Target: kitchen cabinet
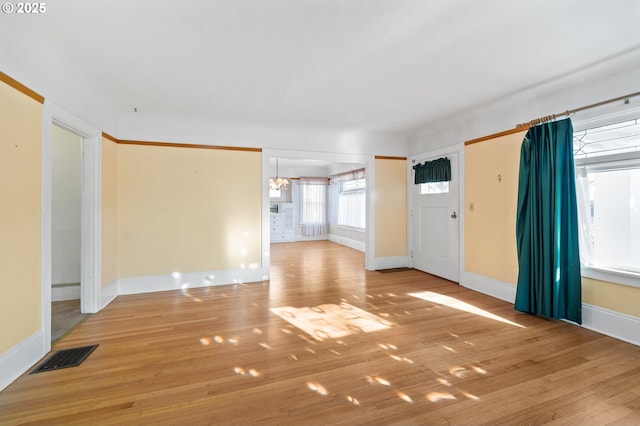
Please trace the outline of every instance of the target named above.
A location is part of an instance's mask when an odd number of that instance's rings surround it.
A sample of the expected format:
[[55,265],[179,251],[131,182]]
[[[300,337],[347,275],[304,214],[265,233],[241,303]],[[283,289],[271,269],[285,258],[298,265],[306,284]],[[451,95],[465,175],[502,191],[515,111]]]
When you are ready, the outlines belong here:
[[279,203],[279,213],[270,213],[270,228],[271,242],[291,242],[295,241],[295,219],[294,221],[295,205],[292,203]]

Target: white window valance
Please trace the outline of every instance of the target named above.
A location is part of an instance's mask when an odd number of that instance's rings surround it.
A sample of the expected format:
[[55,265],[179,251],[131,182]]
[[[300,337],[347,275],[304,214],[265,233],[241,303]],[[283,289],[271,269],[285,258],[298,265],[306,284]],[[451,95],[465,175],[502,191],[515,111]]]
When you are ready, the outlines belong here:
[[302,185],[328,185],[328,179],[323,177],[300,177],[299,180],[299,184]]
[[346,181],[360,179],[365,179],[365,168],[360,168],[362,169],[358,169],[342,173],[331,175],[330,180],[331,184]]

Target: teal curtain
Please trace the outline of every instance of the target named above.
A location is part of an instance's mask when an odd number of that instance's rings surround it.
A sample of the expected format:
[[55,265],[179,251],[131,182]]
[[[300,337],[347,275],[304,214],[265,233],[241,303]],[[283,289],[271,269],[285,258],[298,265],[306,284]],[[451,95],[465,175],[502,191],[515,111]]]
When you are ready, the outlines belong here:
[[552,318],[563,318],[582,324],[581,278],[579,254],[578,226],[573,151],[573,132],[571,119],[547,123],[530,128],[522,142],[521,152],[516,227],[519,270],[515,306],[516,310]]
[[414,183],[417,184],[434,182],[451,181],[451,171],[450,160],[445,157],[434,160],[425,162],[426,163],[414,165],[413,168],[415,170]]

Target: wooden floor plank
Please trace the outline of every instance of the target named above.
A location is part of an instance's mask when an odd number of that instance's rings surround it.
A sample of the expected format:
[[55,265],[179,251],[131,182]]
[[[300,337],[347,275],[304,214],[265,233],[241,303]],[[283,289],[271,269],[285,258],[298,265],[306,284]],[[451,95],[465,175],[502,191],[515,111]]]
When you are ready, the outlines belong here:
[[[32,375],[26,373],[0,393],[0,424],[349,424],[640,424],[640,348],[561,321],[550,321],[513,311],[513,305],[464,288],[456,284],[412,269],[381,273],[363,270],[363,253],[329,242],[273,244],[271,280],[266,282],[121,296],[100,312],[90,317],[55,344],[53,350],[96,344],[101,345],[78,367]],[[390,328],[353,334],[319,340],[270,311],[273,307],[315,308],[331,303],[346,315],[356,307],[376,316]],[[409,295],[427,291],[445,298],[431,301]],[[469,306],[485,310],[469,312]]]

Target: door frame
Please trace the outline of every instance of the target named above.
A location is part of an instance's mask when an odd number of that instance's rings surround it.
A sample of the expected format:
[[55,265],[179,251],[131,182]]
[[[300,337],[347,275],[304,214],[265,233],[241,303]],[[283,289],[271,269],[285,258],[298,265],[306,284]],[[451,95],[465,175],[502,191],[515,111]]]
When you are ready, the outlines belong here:
[[407,165],[407,199],[408,203],[407,216],[408,229],[407,248],[410,267],[413,267],[413,259],[412,252],[415,233],[413,227],[412,212],[414,207],[412,193],[414,183],[413,178],[413,165],[426,160],[440,157],[455,153],[458,155],[458,260],[458,284],[462,284],[465,260],[464,255],[464,234],[465,230],[464,226],[465,214],[465,168],[464,143],[458,144],[421,153],[412,155],[408,158]]
[[356,154],[349,154],[326,152],[302,151],[264,148],[262,152],[262,233],[262,264],[267,278],[270,277],[270,213],[269,209],[270,203],[269,192],[270,164],[271,158],[301,159],[315,159],[336,162],[363,163],[365,170],[365,175],[367,180],[366,197],[365,270],[375,270],[375,232],[373,224],[375,223],[375,209],[373,192],[375,187],[375,159],[374,155]]
[[81,309],[82,313],[94,313],[100,311],[101,285],[101,218],[102,134],[99,129],[85,122],[52,102],[45,99],[43,111],[42,164],[42,204],[41,225],[42,229],[41,252],[41,280],[42,284],[41,301],[41,325],[44,332],[45,353],[51,349],[51,290],[52,280],[51,276],[52,266],[52,202],[53,198],[52,183],[52,126],[56,125],[80,136],[82,145],[81,168]]

